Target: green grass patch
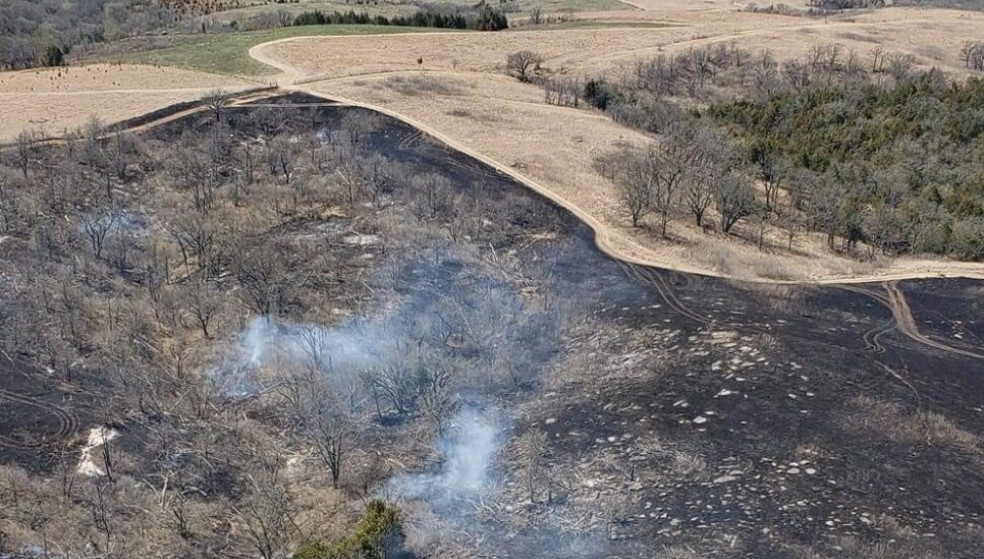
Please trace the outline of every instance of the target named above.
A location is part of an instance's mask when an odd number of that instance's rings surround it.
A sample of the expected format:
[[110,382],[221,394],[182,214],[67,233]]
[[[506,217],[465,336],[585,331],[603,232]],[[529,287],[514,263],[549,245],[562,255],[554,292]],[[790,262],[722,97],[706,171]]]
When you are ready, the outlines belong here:
[[307,36],[336,36],[433,32],[446,31],[441,29],[368,25],[313,25],[280,28],[253,32],[192,35],[181,37],[176,45],[158,49],[118,54],[108,57],[113,62],[167,66],[183,68],[217,74],[245,76],[260,76],[277,74],[276,69],[252,59],[248,53],[250,48],[263,43],[280,39]]

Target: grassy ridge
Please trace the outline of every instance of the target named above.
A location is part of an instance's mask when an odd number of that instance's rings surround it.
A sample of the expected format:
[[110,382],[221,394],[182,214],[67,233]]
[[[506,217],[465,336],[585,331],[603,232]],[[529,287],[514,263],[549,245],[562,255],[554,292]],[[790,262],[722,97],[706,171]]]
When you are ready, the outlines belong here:
[[177,67],[218,74],[249,76],[260,76],[277,74],[277,70],[251,58],[248,53],[250,48],[263,43],[280,39],[304,36],[334,36],[431,32],[440,32],[440,29],[367,25],[311,25],[250,32],[207,35],[190,35],[180,40],[179,44],[164,48],[146,51],[120,54],[113,57],[112,62],[147,64]]

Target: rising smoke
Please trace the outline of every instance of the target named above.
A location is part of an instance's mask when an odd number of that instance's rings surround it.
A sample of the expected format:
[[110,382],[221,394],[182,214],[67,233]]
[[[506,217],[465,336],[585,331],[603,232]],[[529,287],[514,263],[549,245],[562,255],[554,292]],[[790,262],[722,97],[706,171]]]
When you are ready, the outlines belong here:
[[504,428],[502,421],[493,411],[472,406],[465,406],[454,420],[452,430],[438,441],[437,448],[443,458],[439,471],[400,475],[392,479],[387,486],[387,492],[401,498],[428,501],[434,509],[445,509],[477,496],[490,487],[492,480],[492,466],[503,438]]
[[279,324],[266,317],[257,317],[251,322],[208,375],[211,382],[222,395],[231,398],[245,398],[259,393],[275,379],[264,378],[264,370],[275,365],[289,369],[308,368],[326,373],[357,371],[377,363],[389,350],[391,344],[386,342],[387,338],[376,324],[351,321],[329,328],[319,324]]

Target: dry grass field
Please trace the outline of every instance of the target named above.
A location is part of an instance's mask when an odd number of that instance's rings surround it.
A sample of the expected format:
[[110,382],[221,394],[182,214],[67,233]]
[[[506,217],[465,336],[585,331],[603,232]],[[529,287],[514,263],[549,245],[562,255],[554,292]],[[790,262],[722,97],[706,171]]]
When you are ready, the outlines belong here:
[[[511,171],[580,213],[599,233],[599,244],[627,259],[685,270],[768,280],[841,280],[847,278],[890,278],[938,274],[984,276],[980,265],[913,259],[887,259],[864,263],[830,253],[820,235],[799,235],[791,250],[760,251],[746,239],[756,236],[752,223],[739,228],[737,237],[708,237],[683,219],[671,223],[672,242],[662,242],[628,224],[613,185],[593,168],[593,157],[625,142],[640,143],[645,137],[588,110],[563,108],[545,104],[540,89],[504,76],[506,54],[527,48],[542,54],[547,71],[566,75],[615,76],[642,57],[681,51],[691,46],[734,40],[752,51],[770,49],[780,58],[802,56],[811,46],[821,42],[837,43],[862,55],[878,47],[888,52],[912,53],[921,66],[939,66],[956,75],[965,72],[957,56],[961,42],[979,34],[984,15],[942,10],[888,9],[833,19],[774,16],[740,12],[722,2],[712,2],[702,12],[685,3],[662,4],[659,12],[632,11],[634,18],[676,24],[661,28],[598,28],[502,33],[293,39],[256,46],[250,55],[283,71],[280,84],[300,83],[309,91],[383,108],[406,118],[455,145]],[[766,238],[773,246],[785,245],[778,231],[771,231]]]
[[106,122],[128,119],[168,105],[198,99],[207,91],[218,88],[231,92],[257,86],[255,83],[225,76],[220,76],[179,69],[136,65],[95,64],[87,66],[0,73],[0,140],[9,140],[23,130],[41,130],[48,134],[60,134],[64,129],[82,126],[91,117],[95,116]]
[[878,47],[886,51],[912,53],[923,66],[938,66],[953,72],[961,72],[963,67],[958,58],[960,45],[967,39],[977,38],[984,23],[984,14],[937,10],[892,9],[860,14],[848,19],[803,18],[737,12],[698,12],[688,21],[678,12],[640,13],[640,18],[666,23],[666,28],[592,28],[477,34],[470,33],[398,35],[382,37],[365,36],[297,38],[268,44],[254,50],[254,54],[282,61],[297,71],[301,79],[330,78],[414,69],[493,73],[501,72],[507,54],[523,49],[534,50],[544,58],[544,66],[552,71],[593,75],[617,71],[644,57],[676,52],[695,46],[733,40],[752,51],[771,49],[779,59],[800,56],[815,44],[822,42],[838,43],[863,55]]

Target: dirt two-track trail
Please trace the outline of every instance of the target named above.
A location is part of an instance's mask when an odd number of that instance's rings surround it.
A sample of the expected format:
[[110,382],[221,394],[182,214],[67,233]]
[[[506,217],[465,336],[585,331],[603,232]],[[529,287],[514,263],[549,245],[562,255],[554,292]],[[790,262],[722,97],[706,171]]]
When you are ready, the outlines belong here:
[[[953,277],[984,280],[984,266],[969,266],[944,274],[937,271],[911,272],[802,280],[788,280],[740,277],[703,268],[692,268],[678,262],[669,262],[660,258],[645,246],[598,219],[585,210],[559,194],[509,166],[473,149],[435,128],[408,116],[383,106],[367,103],[313,90],[304,85],[323,79],[306,75],[303,71],[286,61],[271,54],[269,47],[276,44],[313,38],[324,40],[324,36],[314,37],[295,37],[262,43],[249,49],[250,57],[282,72],[275,78],[280,90],[299,92],[345,106],[360,107],[392,117],[445,144],[451,148],[467,155],[489,166],[570,211],[593,230],[597,247],[604,253],[621,262],[649,267],[654,267],[686,273],[758,283],[794,285],[814,285],[823,284],[836,285],[869,283],[875,281],[895,281],[947,277]],[[392,74],[392,72],[381,72],[377,74],[365,74],[364,78]],[[700,40],[730,38],[717,36]],[[934,342],[939,346],[948,346]],[[914,328],[909,331],[919,332]]]

